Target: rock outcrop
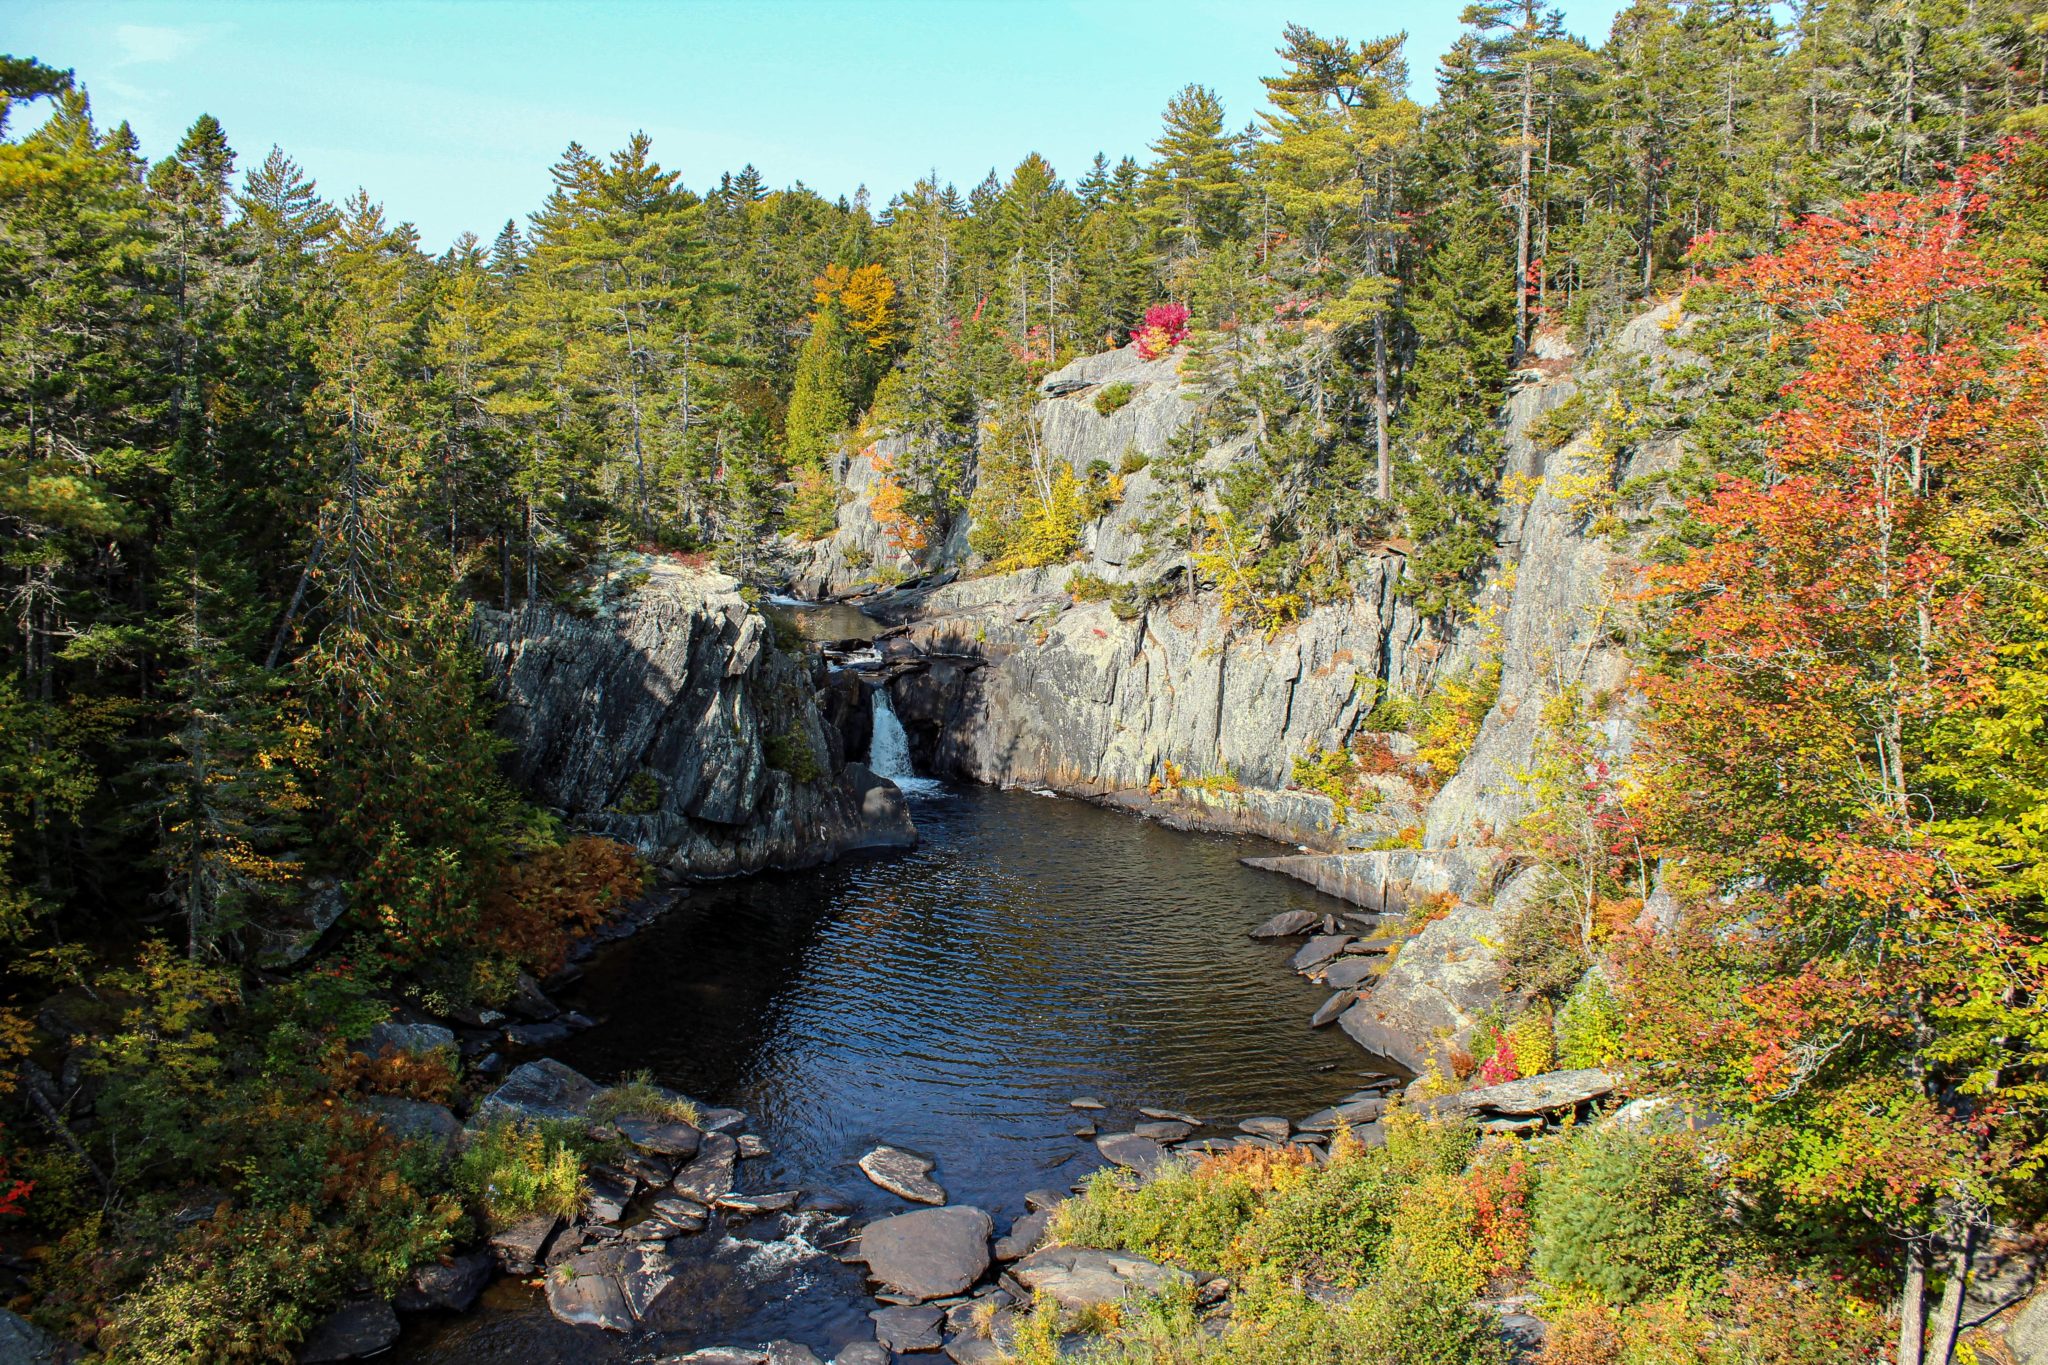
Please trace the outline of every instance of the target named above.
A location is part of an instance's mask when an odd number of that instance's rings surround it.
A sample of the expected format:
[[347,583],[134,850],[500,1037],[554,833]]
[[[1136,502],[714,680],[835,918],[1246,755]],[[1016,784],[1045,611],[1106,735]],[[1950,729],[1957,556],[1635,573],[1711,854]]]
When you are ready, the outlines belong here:
[[539,800],[566,813],[578,827],[631,844],[672,875],[696,878],[815,865],[854,849],[908,847],[916,838],[900,791],[845,755],[839,729],[821,716],[816,683],[804,662],[777,649],[768,623],[725,576],[650,558],[585,615],[534,603],[518,613],[479,612],[476,632],[504,708],[497,724],[512,744],[510,776]]

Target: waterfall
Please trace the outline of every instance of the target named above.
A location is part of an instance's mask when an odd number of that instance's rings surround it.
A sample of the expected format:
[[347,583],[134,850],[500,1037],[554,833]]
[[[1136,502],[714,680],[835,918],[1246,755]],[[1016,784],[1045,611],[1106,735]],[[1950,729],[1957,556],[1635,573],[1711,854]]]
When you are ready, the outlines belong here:
[[871,690],[872,732],[867,766],[879,776],[889,779],[907,794],[929,792],[939,788],[936,780],[916,777],[910,756],[906,732],[895,713],[886,684]]

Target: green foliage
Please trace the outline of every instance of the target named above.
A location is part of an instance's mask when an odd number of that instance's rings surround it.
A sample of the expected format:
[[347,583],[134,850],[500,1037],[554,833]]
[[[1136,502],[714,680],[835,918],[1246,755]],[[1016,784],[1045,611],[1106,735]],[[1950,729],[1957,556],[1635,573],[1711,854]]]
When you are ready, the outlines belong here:
[[1609,1066],[1621,1060],[1625,1053],[1627,1021],[1622,1005],[1600,972],[1588,973],[1573,990],[1556,1016],[1557,1063],[1563,1068],[1574,1069]]
[[695,1125],[702,1121],[699,1109],[694,1101],[654,1084],[649,1073],[643,1071],[630,1074],[598,1094],[587,1109],[591,1117],[601,1121],[630,1116],[667,1121],[678,1121]]
[[455,1167],[454,1185],[491,1225],[503,1227],[536,1213],[551,1213],[567,1218],[577,1214],[585,1190],[582,1163],[586,1143],[575,1123],[523,1123],[500,1117],[472,1134]]
[[793,724],[788,728],[768,737],[765,743],[765,754],[770,767],[788,774],[799,784],[815,783],[823,774],[824,770],[808,730]]
[[1092,404],[1099,415],[1107,417],[1120,410],[1130,402],[1135,393],[1135,386],[1127,381],[1119,381],[1103,387],[1096,396]]
[[1729,1240],[1727,1221],[1698,1147],[1688,1135],[1642,1136],[1616,1130],[1576,1135],[1565,1155],[1545,1173],[1539,1188],[1535,1217],[1534,1272],[1557,1287],[1580,1287],[1615,1305],[1631,1303],[1677,1288],[1701,1288],[1717,1280]]

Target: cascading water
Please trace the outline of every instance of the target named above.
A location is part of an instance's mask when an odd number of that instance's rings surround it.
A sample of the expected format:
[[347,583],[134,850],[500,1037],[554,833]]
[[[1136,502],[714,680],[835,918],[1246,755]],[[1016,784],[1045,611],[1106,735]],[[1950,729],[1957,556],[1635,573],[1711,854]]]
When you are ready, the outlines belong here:
[[938,791],[939,784],[933,779],[919,777],[915,774],[910,755],[907,735],[894,711],[886,685],[871,689],[872,733],[867,767],[880,776],[888,779],[907,795]]

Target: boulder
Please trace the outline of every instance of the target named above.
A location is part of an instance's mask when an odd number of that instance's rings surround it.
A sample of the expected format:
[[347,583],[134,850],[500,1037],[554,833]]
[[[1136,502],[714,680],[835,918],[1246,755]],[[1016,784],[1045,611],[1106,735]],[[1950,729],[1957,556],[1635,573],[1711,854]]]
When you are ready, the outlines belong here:
[[1180,1141],[1192,1135],[1194,1129],[1193,1125],[1175,1120],[1152,1120],[1134,1125],[1132,1130],[1135,1135],[1168,1144]]
[[500,1266],[507,1274],[520,1275],[531,1274],[541,1262],[561,1220],[553,1214],[540,1214],[494,1232],[487,1240]]
[[1051,1210],[1029,1213],[1012,1223],[1009,1233],[996,1241],[993,1248],[995,1259],[1007,1262],[1019,1259],[1036,1249],[1054,1216]]
[[938,1308],[918,1305],[886,1307],[870,1313],[878,1342],[898,1354],[939,1350],[942,1340],[940,1326],[944,1315]]
[[1076,1312],[1119,1301],[1129,1295],[1156,1296],[1177,1285],[1193,1283],[1190,1273],[1125,1251],[1059,1246],[1039,1250],[1012,1265],[1009,1273],[1029,1291],[1048,1295],[1067,1311]]
[[1372,979],[1380,970],[1380,964],[1371,957],[1345,957],[1329,966],[1324,972],[1322,979],[1326,986],[1341,991],[1350,990]]
[[638,1150],[662,1156],[686,1160],[696,1155],[702,1143],[702,1133],[695,1126],[680,1120],[659,1119],[628,1115],[615,1121],[615,1125],[627,1142]]
[[738,1152],[737,1141],[726,1133],[708,1132],[703,1135],[697,1156],[674,1177],[672,1188],[678,1193],[708,1205],[719,1196],[729,1193],[734,1187]]
[[955,1365],[1002,1365],[1013,1358],[1007,1350],[994,1341],[966,1335],[952,1337],[945,1343],[944,1350],[947,1357]]
[[495,1259],[490,1251],[480,1250],[415,1269],[408,1284],[398,1292],[394,1305],[401,1311],[413,1312],[435,1310],[459,1313],[469,1311],[496,1272]]
[[767,1344],[764,1350],[764,1365],[826,1365],[807,1345],[785,1340],[777,1340]]
[[862,1229],[857,1255],[867,1263],[871,1277],[898,1294],[920,1301],[960,1293],[976,1282],[990,1264],[989,1243],[994,1224],[987,1213],[971,1206],[955,1206],[915,1211],[879,1220]]
[[852,1343],[842,1348],[834,1358],[833,1365],[891,1365],[891,1352],[877,1341]]
[[2012,1318],[2006,1330],[2006,1343],[2019,1365],[2048,1365],[2048,1289],[2035,1293]]
[[1274,939],[1294,936],[1305,933],[1316,923],[1316,917],[1308,910],[1296,909],[1278,913],[1250,932],[1250,936],[1255,939]]
[[49,1365],[57,1359],[60,1342],[10,1310],[0,1307],[0,1361],[7,1365]]
[[1522,896],[1533,892],[1534,882],[1522,873],[1487,906],[1461,902],[1406,944],[1374,986],[1340,1017],[1340,1027],[1365,1049],[1420,1075],[1433,1060],[1444,1065],[1452,1048],[1463,1048],[1479,1018],[1500,1000],[1503,965],[1498,946]]
[[1353,941],[1353,936],[1342,934],[1322,934],[1312,938],[1294,954],[1290,961],[1290,967],[1297,972],[1308,971],[1339,955],[1345,946]]
[[1095,1138],[1095,1146],[1104,1158],[1113,1164],[1133,1170],[1141,1176],[1148,1177],[1155,1173],[1164,1157],[1164,1150],[1158,1142],[1134,1133],[1114,1133]]
[[547,1022],[506,1024],[501,1030],[507,1046],[520,1049],[533,1050],[550,1047],[567,1040],[571,1034],[571,1029],[566,1023],[551,1021]]
[[1352,990],[1340,990],[1328,998],[1311,1017],[1311,1027],[1321,1028],[1336,1021],[1359,997],[1357,992]]
[[1034,1212],[1055,1209],[1068,1198],[1068,1193],[1053,1189],[1036,1189],[1025,1194],[1025,1205],[1028,1210]]
[[422,1056],[444,1049],[455,1049],[456,1036],[449,1028],[429,1023],[411,1023],[395,1020],[387,1020],[374,1026],[365,1040],[364,1051],[371,1056],[378,1056],[388,1049],[394,1052]]
[[613,1268],[610,1249],[578,1254],[551,1268],[545,1279],[547,1304],[556,1318],[566,1323],[599,1327],[609,1331],[628,1332],[636,1320]]
[[724,1194],[713,1200],[714,1207],[722,1211],[748,1217],[785,1212],[794,1209],[800,1201],[801,1193],[793,1190],[759,1194]]
[[518,1121],[582,1119],[602,1087],[561,1063],[545,1058],[525,1063],[514,1069],[500,1086],[475,1106],[469,1124],[476,1129],[501,1116]]
[[881,1146],[867,1153],[859,1161],[860,1170],[877,1186],[912,1202],[940,1205],[945,1203],[946,1191],[928,1176],[935,1164],[931,1159],[895,1147]]
[[440,1104],[394,1096],[372,1095],[358,1101],[360,1108],[377,1118],[387,1130],[400,1139],[424,1143],[444,1151],[453,1149],[463,1127],[450,1109]]
[[389,1349],[398,1337],[401,1328],[391,1304],[383,1300],[359,1300],[346,1303],[325,1318],[315,1327],[299,1350],[297,1360],[303,1365],[318,1365],[355,1360],[379,1354]]
[[1284,1142],[1294,1130],[1290,1120],[1279,1116],[1261,1116],[1242,1120],[1237,1126],[1243,1132],[1276,1142]]

